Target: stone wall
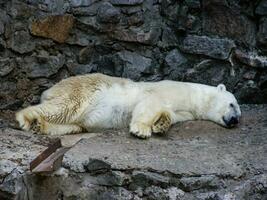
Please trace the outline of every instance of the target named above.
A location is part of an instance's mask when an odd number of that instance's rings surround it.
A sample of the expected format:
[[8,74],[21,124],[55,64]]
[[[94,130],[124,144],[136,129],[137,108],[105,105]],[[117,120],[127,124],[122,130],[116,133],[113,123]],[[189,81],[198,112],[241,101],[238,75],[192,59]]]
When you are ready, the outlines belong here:
[[267,103],[267,57],[265,57],[267,50],[267,0],[256,1],[242,0],[105,0],[15,0],[10,1],[0,0],[0,110],[15,109],[39,102],[41,92],[60,80],[69,76],[95,72],[147,81],[167,79],[196,82],[214,85],[224,82],[230,91],[234,92],[241,103]]

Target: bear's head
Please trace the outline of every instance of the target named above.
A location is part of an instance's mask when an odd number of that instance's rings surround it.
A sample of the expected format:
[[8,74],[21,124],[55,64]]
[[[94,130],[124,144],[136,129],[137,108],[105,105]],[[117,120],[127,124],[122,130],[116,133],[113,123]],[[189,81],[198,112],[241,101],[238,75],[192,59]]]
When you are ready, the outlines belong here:
[[225,127],[232,127],[238,124],[241,116],[241,111],[237,101],[233,94],[227,91],[225,85],[221,84],[220,84],[214,89],[216,89],[215,94],[210,100],[209,104],[208,115],[209,120],[213,121]]

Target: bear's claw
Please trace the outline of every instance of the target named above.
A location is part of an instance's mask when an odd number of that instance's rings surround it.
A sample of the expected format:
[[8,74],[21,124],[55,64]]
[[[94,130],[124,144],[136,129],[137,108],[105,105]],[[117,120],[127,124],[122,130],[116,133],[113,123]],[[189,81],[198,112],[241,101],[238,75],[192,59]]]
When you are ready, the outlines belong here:
[[151,128],[149,126],[142,124],[134,124],[136,125],[132,125],[130,129],[130,133],[140,138],[145,139],[151,137]]

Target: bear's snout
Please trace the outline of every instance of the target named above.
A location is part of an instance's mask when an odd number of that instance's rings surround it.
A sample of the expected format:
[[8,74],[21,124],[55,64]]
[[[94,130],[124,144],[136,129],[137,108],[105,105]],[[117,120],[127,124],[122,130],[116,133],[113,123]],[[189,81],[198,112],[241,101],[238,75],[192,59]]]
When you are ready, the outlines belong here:
[[229,119],[225,119],[225,117],[223,117],[223,120],[226,126],[228,127],[232,127],[238,124],[239,122],[239,117],[235,116],[230,117]]

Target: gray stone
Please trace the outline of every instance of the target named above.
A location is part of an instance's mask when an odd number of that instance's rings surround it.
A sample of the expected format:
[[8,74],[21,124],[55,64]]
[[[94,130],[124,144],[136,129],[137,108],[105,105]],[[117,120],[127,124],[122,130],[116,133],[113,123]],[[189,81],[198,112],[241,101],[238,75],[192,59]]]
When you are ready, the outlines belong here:
[[128,7],[130,6],[125,6],[124,8],[124,6],[120,8],[122,13],[127,14],[125,15],[130,15],[134,14],[138,12],[141,12],[142,10],[142,9],[141,5],[137,5],[139,6],[132,6]]
[[[200,60],[199,63],[196,63],[193,68],[189,67],[186,70],[183,81],[192,82],[206,84],[216,86],[221,83],[227,84],[226,85],[228,90],[231,91],[233,90],[233,86],[237,83],[237,79],[242,78],[239,76],[242,76],[241,72],[237,71],[236,75],[234,76],[231,75],[231,65],[228,63],[224,63],[216,61],[209,59],[203,59],[205,60]],[[239,68],[236,69],[239,70]]]
[[[21,108],[21,107],[23,103],[23,101],[19,99],[8,99],[7,101],[3,103],[1,101],[0,108],[2,110],[10,110],[15,111]],[[14,96],[14,93],[13,94]]]
[[162,40],[158,45],[164,48],[175,47],[179,46],[178,45],[178,40],[174,32],[171,28],[167,27],[163,29],[162,36]]
[[260,89],[257,85],[253,80],[248,80],[244,82],[241,84],[237,85],[235,94],[236,98],[238,98],[240,103],[248,103],[248,102],[256,104],[261,103],[266,101],[267,94],[266,91]]
[[[64,0],[42,0],[42,2],[39,2],[38,7],[38,8],[47,12],[50,12],[54,14],[63,14],[67,12],[70,8],[70,7],[69,3]],[[36,1],[33,1],[33,3],[36,3]]]
[[121,186],[125,184],[128,178],[127,177],[125,174],[119,171],[113,171],[102,174],[100,174],[98,175],[93,177],[94,181],[92,183],[94,184],[108,186]]
[[95,62],[94,60],[94,64],[98,65],[97,66],[96,71],[105,74],[110,75],[117,76],[121,77],[122,75],[124,64],[123,66],[123,61],[116,55],[106,55],[104,56],[99,56]]
[[93,36],[87,34],[81,31],[77,30],[76,29],[66,41],[66,43],[71,45],[75,45],[84,46],[82,47],[89,46],[89,44],[92,49],[91,45],[93,45],[93,44],[97,38]]
[[132,28],[119,30],[115,30],[115,31],[111,33],[111,37],[120,41],[129,42],[134,42],[143,44],[147,44],[152,45],[156,43],[157,42],[161,32],[159,28],[155,27],[151,27],[148,31],[144,31],[143,29],[137,28]]
[[86,64],[89,63],[92,57],[93,52],[94,50],[92,46],[88,46],[90,47],[86,47],[82,49],[79,53],[78,60],[78,62],[82,64]]
[[259,26],[259,30],[257,35],[257,39],[260,45],[262,45],[266,47],[267,47],[267,17],[263,17],[265,18],[261,18]]
[[14,60],[7,58],[3,58],[5,59],[0,59],[0,76],[5,76],[9,74],[11,72],[12,72],[15,67],[15,63]]
[[244,73],[243,78],[248,80],[252,80],[256,78],[257,70],[249,70],[248,72]]
[[86,169],[89,171],[105,170],[107,170],[111,169],[111,165],[108,163],[102,160],[96,159],[94,159],[90,158],[86,166]]
[[15,82],[13,81],[1,80],[1,78],[0,77],[1,82],[0,93],[0,107],[1,113],[6,109],[15,110],[20,109],[18,108],[22,105],[22,101],[21,100],[17,100],[15,95],[19,93],[18,89]]
[[70,5],[73,7],[80,7],[89,6],[93,4],[93,3],[97,1],[98,0],[70,0]]
[[103,192],[98,194],[98,195],[93,197],[92,199],[110,200],[132,200],[134,199],[134,195],[129,191],[124,188],[120,187],[112,189],[111,189],[104,191]]
[[111,0],[110,2],[115,5],[135,5],[142,4],[144,0]]
[[164,65],[163,72],[165,76],[167,76],[172,79],[177,80],[183,80],[184,74],[185,74],[188,67],[187,60],[177,49],[174,49],[167,54],[164,60]]
[[0,20],[0,35],[2,35],[5,31],[4,23]]
[[81,17],[77,19],[77,27],[78,27],[82,30],[93,30],[98,32],[102,32],[104,33],[109,31],[108,26],[106,30],[105,27],[101,26],[101,24],[97,21],[96,17],[86,16],[85,17]]
[[141,78],[142,74],[150,73],[151,66],[152,62],[153,61],[149,58],[144,57],[134,52],[126,51],[122,51],[118,53],[117,53],[115,58],[114,59],[115,65],[118,66],[122,66],[123,70],[123,72],[122,76],[125,77],[130,78],[134,80],[138,80]]
[[[28,199],[27,194],[27,190],[23,181],[23,177],[29,169],[29,162],[34,158],[42,151],[46,150],[46,145],[53,141],[45,137],[39,137],[30,133],[27,133],[20,131],[8,128],[0,130],[0,147],[0,175],[0,199]],[[4,173],[4,177],[2,176]]]
[[143,13],[142,12],[138,12],[133,14],[127,18],[127,25],[132,26],[137,26],[137,27],[142,25],[143,23],[144,25],[144,20],[145,18]]
[[28,53],[34,50],[35,48],[35,43],[33,39],[29,34],[27,31],[17,31],[13,33],[9,42],[9,47],[13,50],[21,54]]
[[135,190],[136,189],[139,187],[144,188],[153,185],[159,185],[162,187],[167,187],[167,186],[169,183],[169,177],[164,176],[156,173],[151,172],[135,171],[134,171],[132,175],[132,183],[130,186],[130,188]]
[[[232,200],[233,198],[233,200],[235,199],[235,195],[231,195],[229,194],[225,196],[221,195],[220,195],[216,192],[209,192],[205,193],[201,193],[196,195],[196,199],[199,200],[229,200],[227,199]],[[225,197],[227,198],[224,198]]]
[[116,8],[111,4],[107,2],[105,2],[98,8],[97,15],[97,20],[101,23],[118,23],[120,20],[120,10],[117,8]]
[[234,42],[233,41],[228,39],[224,39],[212,38],[205,36],[204,36],[189,35],[185,37],[181,46],[181,50],[187,53],[193,54],[204,55],[217,59],[224,60],[228,59],[229,55],[231,51],[235,46]]
[[30,78],[47,77],[47,78],[56,73],[57,73],[60,68],[63,67],[65,60],[65,56],[61,54],[59,54],[55,56],[47,56],[41,55],[33,57],[26,57],[25,60],[26,65],[24,67],[28,77]]
[[166,66],[168,67],[168,71],[170,74],[171,70],[177,69],[180,65],[181,65],[187,62],[187,59],[176,49],[175,49],[171,51],[166,55],[165,60]]
[[1,180],[0,182],[3,182],[6,176],[12,172],[12,171],[19,165],[9,160],[0,160],[0,180]]
[[150,200],[159,200],[157,199],[164,200],[168,200],[168,196],[167,196],[165,191],[161,188],[156,186],[152,186],[147,188],[146,188],[144,192],[145,195],[149,197]]
[[235,50],[235,57],[242,63],[252,67],[259,68],[266,68],[267,66],[267,57],[265,56],[260,56],[255,52],[250,52],[246,53],[239,50]]
[[218,189],[222,184],[219,179],[215,176],[211,175],[206,175],[208,176],[192,177],[184,177],[180,179],[181,186],[184,191],[188,192],[201,189]]
[[83,16],[93,16],[97,14],[98,9],[102,6],[102,2],[100,1],[101,2],[97,2],[93,4],[88,7],[75,7],[71,9],[71,11],[74,15]]
[[[249,199],[263,199],[267,197],[267,178],[266,174],[260,174],[262,175],[257,175],[235,186],[233,191],[232,196],[236,197],[236,199],[246,199],[249,195]],[[262,198],[260,194],[261,194],[265,197]]]
[[14,1],[10,4],[12,5],[9,7],[8,13],[14,18],[20,19],[23,18],[27,19],[28,18],[34,16],[34,13],[35,15],[37,9],[33,6],[23,2],[18,1]]
[[[179,2],[172,2],[167,0],[163,0],[161,4],[161,14],[168,20],[174,23],[175,21],[175,27],[177,27],[177,23],[180,24],[182,20],[186,15],[186,12],[182,12],[184,11],[182,10],[183,6],[179,7],[181,6],[177,3]],[[178,18],[179,17],[179,20],[178,22]]]
[[8,23],[9,21],[10,23],[10,19],[9,15],[8,15],[6,10],[0,8],[0,21],[4,24]]
[[87,74],[91,72],[92,72],[93,69],[96,68],[96,65],[92,64],[86,64],[82,65],[84,64],[70,63],[68,63],[66,64],[68,69],[72,76],[73,75],[78,75]]
[[261,15],[267,15],[267,0],[261,0],[257,7],[256,6],[255,12],[256,14]]
[[185,194],[185,192],[180,189],[179,189],[175,187],[171,187],[169,188],[168,188],[166,192],[167,192],[168,199],[170,200],[174,200],[181,199]]
[[243,43],[250,46],[255,46],[256,42],[256,27],[254,23],[249,18],[244,15],[241,15],[240,10],[234,7],[228,6],[228,4],[223,1],[213,1],[205,0],[203,3],[203,33],[211,35],[216,35],[221,37],[230,38]]
[[188,7],[191,8],[196,9],[200,9],[201,4],[200,6],[200,0],[186,0],[185,2]]
[[6,43],[1,37],[0,39],[0,50],[4,50],[6,47]]

